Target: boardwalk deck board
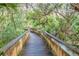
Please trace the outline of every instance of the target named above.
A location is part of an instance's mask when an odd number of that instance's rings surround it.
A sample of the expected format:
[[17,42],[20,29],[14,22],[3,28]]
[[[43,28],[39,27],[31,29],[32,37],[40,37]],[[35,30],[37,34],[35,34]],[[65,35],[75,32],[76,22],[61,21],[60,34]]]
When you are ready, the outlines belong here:
[[22,55],[25,56],[51,56],[52,55],[48,49],[46,47],[43,40],[37,35],[33,33],[30,33],[30,38],[28,42],[25,46],[22,52]]

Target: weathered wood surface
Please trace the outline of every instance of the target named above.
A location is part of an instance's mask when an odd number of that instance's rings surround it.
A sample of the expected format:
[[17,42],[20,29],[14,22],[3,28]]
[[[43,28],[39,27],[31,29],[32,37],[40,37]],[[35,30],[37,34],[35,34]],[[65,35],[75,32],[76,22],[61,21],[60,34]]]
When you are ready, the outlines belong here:
[[39,35],[43,38],[44,41],[46,41],[48,47],[54,55],[61,56],[78,56],[79,54],[79,49],[76,48],[67,44],[61,40],[54,36],[46,32],[43,32],[39,30],[35,29],[31,29],[33,28],[29,29],[32,31],[30,32],[33,32]]
[[18,55],[21,51],[24,45],[27,41],[29,37],[29,33],[27,32],[24,33],[20,36],[15,39],[14,39],[2,48],[0,50],[1,51],[3,52],[3,55],[8,56],[14,56]]
[[[54,36],[46,32],[41,31],[36,29],[32,29],[31,27],[30,31],[35,33],[38,34],[42,39],[43,37],[42,41],[43,39],[46,43],[47,48],[48,46],[48,50],[49,48],[52,53],[53,54],[59,56],[78,56],[79,54],[79,49],[76,48],[67,44],[61,40]],[[27,41],[29,37],[29,33],[27,32],[26,32],[17,38],[8,43],[7,45],[0,49],[0,51],[3,51],[4,53],[4,55],[9,56],[16,56],[17,55],[22,51],[23,47]]]
[[29,40],[28,41],[25,45],[22,51],[21,55],[24,56],[53,56],[53,54],[51,54],[49,49],[47,49],[47,48],[44,41],[43,42],[42,38],[37,35],[37,34],[30,32]]

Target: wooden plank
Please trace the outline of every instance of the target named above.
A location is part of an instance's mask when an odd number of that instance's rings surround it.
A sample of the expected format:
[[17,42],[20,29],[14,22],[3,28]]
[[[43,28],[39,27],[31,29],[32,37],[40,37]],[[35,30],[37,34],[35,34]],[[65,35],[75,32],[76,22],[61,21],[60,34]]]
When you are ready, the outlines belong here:
[[[44,38],[44,41],[45,39],[48,44],[49,48],[51,47],[52,53],[54,51],[55,54],[59,56],[64,56],[71,55],[75,56],[79,55],[79,49],[73,47],[68,45],[68,44],[65,43],[61,40],[54,36],[53,36],[50,34],[46,32],[40,31],[39,29],[39,31],[35,29],[33,30],[32,28],[31,31],[34,30],[32,31],[38,34],[38,35],[42,35],[40,36]],[[51,38],[52,38],[52,39],[51,40]]]

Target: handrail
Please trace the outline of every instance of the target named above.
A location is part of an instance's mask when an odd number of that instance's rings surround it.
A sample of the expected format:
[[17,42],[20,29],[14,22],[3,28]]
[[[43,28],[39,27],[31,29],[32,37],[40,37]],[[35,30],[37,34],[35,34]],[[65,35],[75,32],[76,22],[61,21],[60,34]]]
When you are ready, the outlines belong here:
[[72,56],[73,54],[73,56],[77,55],[75,56],[79,55],[79,49],[73,46],[66,43],[53,35],[52,35],[47,32],[42,31],[38,29],[32,28],[31,29],[31,30],[41,32],[38,34],[43,33],[41,34],[46,35],[51,38],[53,39],[51,39],[52,43],[53,41],[59,45],[68,55]]
[[18,41],[23,39],[21,39],[27,32],[26,30],[25,32],[16,38],[12,40],[6,45],[1,48],[0,47],[0,52],[3,52],[3,54],[16,43]]
[[[53,35],[49,34],[50,33],[45,32],[45,34],[51,37],[52,39],[53,37],[53,40],[57,41],[57,42],[62,45],[59,46],[64,45],[69,48],[69,51],[67,50],[66,52],[71,55],[74,55],[69,52],[70,51],[70,50],[75,51],[73,53],[75,52],[79,54],[79,49],[75,47],[64,42],[58,38]],[[78,54],[73,54],[75,55],[76,55]],[[64,50],[65,50],[65,49],[64,48]]]
[[[28,31],[29,32],[30,31],[34,31],[32,32],[37,33],[42,36],[44,35],[46,37],[51,39],[49,39],[53,44],[53,42],[58,45],[61,49],[69,55],[72,56],[73,55],[74,56],[78,56],[79,54],[79,49],[64,42],[58,38],[53,35],[52,35],[47,32],[45,32],[41,30],[33,28],[30,28]],[[14,39],[11,41],[6,45],[0,49],[0,51],[3,51],[4,53],[16,43],[18,41],[23,39],[20,39],[24,37],[24,35],[28,32],[26,31],[27,32],[25,32],[21,35],[15,39]],[[25,30],[26,30],[26,29],[25,28]]]

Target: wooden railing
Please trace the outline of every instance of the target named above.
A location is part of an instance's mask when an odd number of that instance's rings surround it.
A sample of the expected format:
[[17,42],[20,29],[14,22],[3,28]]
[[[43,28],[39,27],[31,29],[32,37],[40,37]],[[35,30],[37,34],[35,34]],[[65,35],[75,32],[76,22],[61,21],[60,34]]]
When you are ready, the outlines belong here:
[[43,37],[43,39],[47,45],[46,45],[54,55],[61,56],[78,56],[79,54],[79,49],[70,45],[66,43],[54,36],[46,32],[41,31],[33,28],[31,28],[30,31],[35,33],[38,34],[42,39]]
[[24,33],[15,39],[14,39],[6,45],[0,49],[0,53],[1,51],[0,55],[10,56],[14,56],[18,55],[21,51],[24,45],[27,41],[29,37],[29,33],[28,32],[24,32]]
[[[43,31],[32,28],[31,27],[30,31],[33,32],[37,34],[42,38],[44,39],[42,40],[44,40],[46,45],[53,55],[62,56],[78,56],[79,54],[79,49],[76,48],[68,44],[67,44],[61,40],[54,36],[46,32],[43,32]],[[27,41],[29,37],[29,31],[24,33],[23,34],[15,39],[14,39],[2,48],[0,49],[1,55],[11,56],[15,56],[19,54],[21,51],[23,47]]]

